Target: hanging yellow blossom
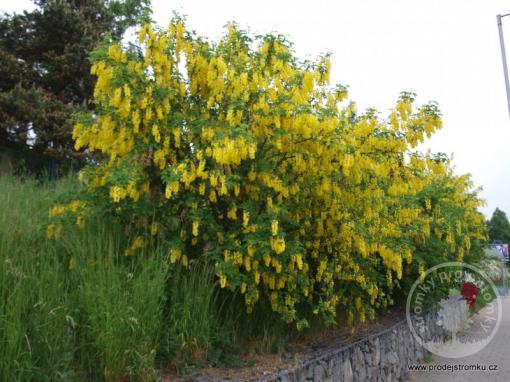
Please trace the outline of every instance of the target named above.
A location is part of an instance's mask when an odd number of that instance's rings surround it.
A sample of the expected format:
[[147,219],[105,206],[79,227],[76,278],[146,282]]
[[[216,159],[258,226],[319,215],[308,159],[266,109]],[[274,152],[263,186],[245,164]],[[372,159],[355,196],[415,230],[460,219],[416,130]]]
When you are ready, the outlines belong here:
[[80,174],[88,203],[57,203],[51,208],[47,236],[56,239],[65,226],[61,222],[71,216],[79,227],[85,217],[101,209],[114,216],[134,234],[124,254],[134,256],[152,235],[172,243],[168,259],[193,271],[192,260],[198,256],[214,268],[221,288],[242,292],[248,312],[262,299],[287,322],[302,322],[301,311],[310,311],[332,322],[339,307],[346,311],[349,324],[372,317],[378,308],[391,304],[393,286],[439,260],[472,259],[479,253],[485,236],[483,216],[477,211],[480,203],[467,176],[456,176],[448,159],[440,155],[416,152],[417,146],[442,126],[440,111],[434,102],[416,108],[413,93],[401,93],[395,108],[382,118],[372,110],[362,113],[348,97],[346,87],[329,85],[331,62],[327,55],[305,63],[295,56],[290,43],[278,35],[255,36],[249,44],[245,33],[232,23],[219,43],[212,43],[188,30],[183,20],[176,16],[166,30],[144,25],[138,35],[140,55],[131,54],[120,44],[114,43],[99,55],[90,72],[97,77],[94,93],[95,111],[81,115],[72,132],[76,148],[100,154]]

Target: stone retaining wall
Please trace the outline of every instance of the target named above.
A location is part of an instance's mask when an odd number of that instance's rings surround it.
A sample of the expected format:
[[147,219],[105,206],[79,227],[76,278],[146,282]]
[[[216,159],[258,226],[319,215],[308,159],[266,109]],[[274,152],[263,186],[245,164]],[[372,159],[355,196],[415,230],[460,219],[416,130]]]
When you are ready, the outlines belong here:
[[[282,371],[277,374],[259,379],[259,382],[346,382],[369,381],[374,382],[399,381],[406,380],[409,375],[408,365],[422,362],[424,351],[411,334],[406,319],[387,329],[341,348],[333,350],[297,365],[293,370]],[[435,323],[435,313],[429,312],[425,317],[427,332],[424,337],[427,340],[441,340],[443,336],[443,329]]]

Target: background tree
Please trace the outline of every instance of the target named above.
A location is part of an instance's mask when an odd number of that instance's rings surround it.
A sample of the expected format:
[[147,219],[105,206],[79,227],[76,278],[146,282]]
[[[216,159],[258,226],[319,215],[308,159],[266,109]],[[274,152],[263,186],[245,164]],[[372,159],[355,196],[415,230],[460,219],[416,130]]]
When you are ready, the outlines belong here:
[[491,218],[487,223],[488,227],[488,231],[489,237],[491,241],[499,240],[505,243],[510,243],[510,223],[504,211],[503,211],[498,208],[496,208]]
[[0,151],[8,151],[25,160],[27,167],[33,169],[53,167],[57,164],[75,165],[83,162],[83,153],[72,151],[71,128],[71,115],[78,110],[89,110],[93,107],[90,101],[95,81],[90,72],[89,54],[106,34],[115,40],[120,39],[128,27],[133,25],[143,16],[150,12],[150,0],[129,0],[119,1],[89,0],[59,1],[37,0],[38,9],[20,14],[3,14],[0,19]]

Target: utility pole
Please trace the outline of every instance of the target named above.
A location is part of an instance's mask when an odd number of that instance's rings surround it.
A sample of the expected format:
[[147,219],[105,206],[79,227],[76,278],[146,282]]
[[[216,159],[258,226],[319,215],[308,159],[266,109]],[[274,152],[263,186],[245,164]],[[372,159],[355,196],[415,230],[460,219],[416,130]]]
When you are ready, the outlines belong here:
[[508,70],[506,56],[504,41],[503,31],[502,26],[502,18],[510,15],[510,13],[503,15],[497,15],[497,21],[499,33],[500,42],[502,57],[503,66],[505,82],[507,98],[508,110],[510,116],[510,88]]

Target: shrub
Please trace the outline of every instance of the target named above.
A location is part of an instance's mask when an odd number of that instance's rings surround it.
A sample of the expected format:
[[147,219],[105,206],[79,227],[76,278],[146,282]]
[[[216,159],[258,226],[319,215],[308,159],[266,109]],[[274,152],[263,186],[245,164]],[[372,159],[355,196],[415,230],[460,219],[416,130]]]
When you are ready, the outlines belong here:
[[114,216],[120,224],[137,234],[124,254],[133,257],[154,238],[169,247],[168,261],[187,267],[199,259],[211,265],[222,289],[242,293],[248,313],[262,299],[286,322],[295,322],[299,329],[307,326],[309,317],[315,313],[330,323],[340,308],[349,323],[375,316],[375,309],[392,304],[392,289],[423,271],[424,267],[443,258],[457,258],[470,253],[473,243],[483,239],[483,217],[475,210],[481,201],[472,192],[467,178],[454,176],[447,159],[441,156],[416,152],[416,146],[441,126],[440,112],[434,102],[414,109],[414,94],[403,93],[387,119],[378,118],[373,110],[358,115],[354,103],[348,101],[345,86],[329,86],[330,63],[327,54],[314,62],[297,60],[290,44],[282,35],[250,36],[231,23],[224,37],[216,44],[186,30],[183,20],[176,17],[165,31],[146,25],[140,29],[138,46],[123,47],[116,43],[96,49],[92,71],[97,77],[94,114],[79,115],[73,134],[77,148],[100,152],[106,160],[90,164],[80,175],[87,188],[78,198],[54,206],[51,213],[56,219],[48,228],[48,236],[59,236],[63,219],[72,216],[81,227],[88,216],[98,213]]

